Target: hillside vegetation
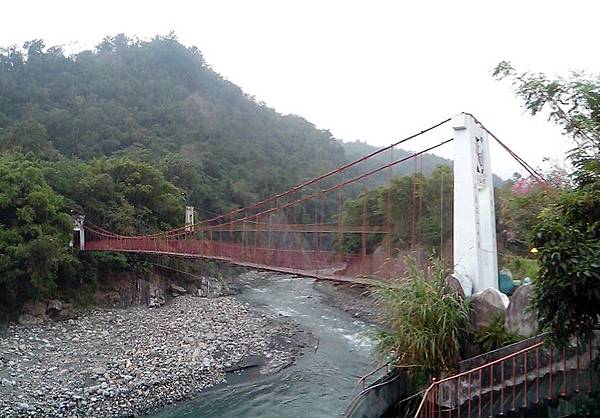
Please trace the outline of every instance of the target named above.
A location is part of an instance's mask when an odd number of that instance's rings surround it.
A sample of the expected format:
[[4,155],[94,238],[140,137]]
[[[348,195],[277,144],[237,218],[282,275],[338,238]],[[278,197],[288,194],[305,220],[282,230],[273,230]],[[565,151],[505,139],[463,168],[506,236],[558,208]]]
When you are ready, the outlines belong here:
[[[61,47],[46,47],[41,39],[28,42],[22,46],[0,49],[0,258],[0,305],[9,310],[30,298],[63,295],[72,289],[93,288],[101,272],[109,271],[111,267],[128,268],[127,258],[119,256],[80,255],[69,250],[67,244],[71,234],[70,213],[84,213],[87,220],[117,232],[129,234],[159,230],[181,224],[185,205],[195,206],[202,219],[235,207],[246,205],[345,163],[372,147],[355,143],[345,144],[297,115],[282,115],[250,96],[211,69],[197,48],[184,46],[172,35],[156,37],[148,41],[132,40],[122,34],[104,39],[95,49],[67,56]],[[428,157],[424,171],[432,171],[436,157]]]

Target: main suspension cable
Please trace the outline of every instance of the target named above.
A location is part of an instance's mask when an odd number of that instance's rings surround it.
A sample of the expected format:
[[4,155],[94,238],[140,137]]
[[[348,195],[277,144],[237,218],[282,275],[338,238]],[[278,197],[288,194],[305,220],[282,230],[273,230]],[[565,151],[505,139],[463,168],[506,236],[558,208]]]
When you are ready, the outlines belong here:
[[465,114],[473,118],[478,125],[485,131],[506,151],[535,179],[539,182],[548,183],[546,179],[536,170],[523,159],[514,152],[493,133],[474,116],[471,114],[466,112],[462,112]]

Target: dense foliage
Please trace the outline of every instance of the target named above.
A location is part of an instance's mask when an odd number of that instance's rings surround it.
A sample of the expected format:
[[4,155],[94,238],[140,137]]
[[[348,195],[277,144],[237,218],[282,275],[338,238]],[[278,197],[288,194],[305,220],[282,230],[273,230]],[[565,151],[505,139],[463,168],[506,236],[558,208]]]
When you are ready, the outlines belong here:
[[35,296],[49,294],[53,289],[59,268],[71,261],[67,246],[72,228],[69,216],[61,211],[63,199],[48,186],[40,170],[27,160],[1,158],[0,164],[0,303],[6,304],[21,294],[27,293]]
[[527,108],[534,114],[548,110],[552,120],[564,128],[578,143],[569,156],[575,169],[573,188],[561,193],[556,202],[543,211],[534,230],[533,243],[538,249],[541,268],[536,283],[534,301],[542,329],[551,332],[556,342],[565,343],[569,337],[578,332],[586,333],[597,323],[600,312],[600,78],[589,77],[582,74],[572,74],[571,79],[550,79],[543,74],[517,73],[508,63],[503,62],[496,68],[496,76],[512,78],[517,93],[524,101]]
[[210,187],[210,195],[196,196],[197,190],[189,190],[188,203],[214,211],[231,204],[245,204],[257,197],[275,193],[308,175],[332,168],[345,161],[343,148],[327,131],[319,130],[300,117],[281,115],[243,93],[241,89],[212,71],[196,48],[186,48],[171,35],[141,42],[119,35],[106,39],[93,51],[85,51],[66,57],[60,47],[45,48],[42,40],[27,42],[22,49],[11,47],[0,53],[0,128],[4,128],[3,148],[49,157],[59,154],[89,160],[125,151],[147,160],[184,158],[185,166],[171,178],[179,186],[198,184]]
[[166,181],[161,173],[148,164],[124,159],[101,160],[88,164],[74,160],[41,161],[18,154],[0,157],[0,308],[0,316],[10,313],[26,300],[70,295],[75,290],[94,289],[99,273],[128,267],[127,259],[120,255],[76,253],[69,247],[73,226],[70,213],[89,213],[104,224],[124,233],[172,225],[178,220],[183,206],[178,189]]
[[471,333],[470,337],[475,344],[477,344],[481,352],[487,352],[498,349],[505,346],[519,341],[522,337],[509,333],[506,329],[505,324],[505,314],[502,314],[492,320],[492,322],[487,326],[475,332]]
[[[421,248],[425,248],[428,252],[435,251],[440,254],[440,245],[444,245],[452,236],[453,175],[451,167],[439,166],[428,176],[421,173],[394,178],[391,182],[391,186],[383,186],[371,191],[365,191],[355,199],[346,202],[342,220],[345,225],[361,227],[366,218],[368,227],[392,228],[392,248],[400,250],[408,250],[415,239]],[[341,247],[348,253],[358,253],[361,246],[360,235],[347,234]],[[369,234],[366,252],[371,254],[378,246],[383,244],[383,234]],[[415,231],[413,231],[413,218],[414,216]]]
[[558,203],[543,211],[535,231],[534,243],[539,249],[539,260],[542,267],[536,285],[534,301],[542,327],[551,331],[557,342],[565,342],[572,335],[579,330],[584,333],[589,332],[593,326],[597,324],[600,313],[600,187],[599,183],[595,188],[588,187],[563,195]]
[[[46,47],[41,39],[27,42],[21,47],[0,48],[0,142],[2,182],[0,254],[0,308],[11,310],[28,298],[66,295],[72,290],[93,286],[102,271],[108,271],[111,263],[124,269],[130,264],[124,256],[77,254],[68,249],[71,225],[69,216],[74,212],[85,214],[88,221],[123,234],[144,233],[182,224],[185,204],[195,206],[201,218],[254,202],[347,162],[354,154],[346,155],[344,145],[329,133],[294,115],[282,115],[250,96],[212,70],[196,48],[183,46],[173,34],[142,41],[119,35],[105,39],[94,49],[67,56],[61,47]],[[292,214],[301,220],[307,213]],[[358,193],[349,186],[348,193]],[[374,149],[363,143],[370,153]]]
[[446,288],[445,279],[447,272],[442,265],[436,262],[427,270],[423,270],[414,259],[407,258],[408,270],[406,276],[396,281],[393,287],[379,289],[378,294],[385,310],[383,317],[386,321],[385,328],[378,336],[380,350],[395,353],[398,366],[408,368],[418,375],[431,374],[435,375],[457,369],[459,358],[461,340],[467,331],[468,321],[468,302]]

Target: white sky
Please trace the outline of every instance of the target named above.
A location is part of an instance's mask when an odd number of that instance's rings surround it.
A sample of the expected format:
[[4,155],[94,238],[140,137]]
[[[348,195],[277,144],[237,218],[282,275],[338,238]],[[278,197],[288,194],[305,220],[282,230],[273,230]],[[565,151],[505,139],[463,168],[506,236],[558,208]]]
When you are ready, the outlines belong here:
[[[542,71],[550,75],[568,75],[569,69],[600,73],[600,55],[597,48],[597,32],[600,3],[593,1],[375,1],[284,1],[130,1],[21,0],[3,2],[0,29],[0,45],[22,44],[26,40],[43,38],[47,45],[64,44],[70,51],[91,48],[105,36],[120,33],[145,38],[174,31],[184,44],[197,46],[216,71],[280,112],[298,114],[345,141],[359,139],[375,145],[384,145],[461,111],[470,111],[527,161],[538,166],[544,156],[562,160],[569,145],[558,129],[539,116],[534,118],[524,113],[508,82],[496,82],[490,75],[498,61],[509,60],[520,70]],[[492,148],[493,170],[505,178],[519,168],[500,149]],[[452,136],[449,127],[428,142]],[[452,148],[439,153],[452,159]]]

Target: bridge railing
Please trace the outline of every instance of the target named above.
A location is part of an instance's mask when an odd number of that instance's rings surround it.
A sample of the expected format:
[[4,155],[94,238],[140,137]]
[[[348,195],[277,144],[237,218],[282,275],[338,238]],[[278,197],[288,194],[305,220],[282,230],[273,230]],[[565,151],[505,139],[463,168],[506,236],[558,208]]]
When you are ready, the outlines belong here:
[[567,347],[557,349],[547,346],[541,341],[513,353],[458,374],[438,380],[434,379],[426,390],[414,418],[459,417],[491,417],[520,409],[526,409],[541,402],[553,400],[586,391],[591,392],[595,379],[591,364],[598,352],[591,339],[583,343],[577,338]]

